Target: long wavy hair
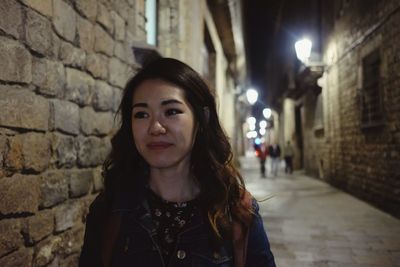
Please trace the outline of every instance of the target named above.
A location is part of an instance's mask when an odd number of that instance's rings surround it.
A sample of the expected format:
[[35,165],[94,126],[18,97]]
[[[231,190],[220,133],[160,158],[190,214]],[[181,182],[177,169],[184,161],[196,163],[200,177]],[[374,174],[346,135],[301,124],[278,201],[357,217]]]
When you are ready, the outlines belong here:
[[126,85],[118,112],[121,122],[120,127],[112,139],[112,149],[103,166],[103,173],[105,184],[105,194],[107,198],[112,200],[119,191],[128,190],[139,193],[147,184],[149,168],[147,163],[138,152],[135,145],[131,128],[132,106],[132,100],[135,90],[143,81],[151,79],[160,79],[171,83],[182,89],[187,100],[191,105],[198,128],[191,154],[191,169],[200,186],[199,202],[201,210],[206,214],[207,218],[217,240],[225,240],[231,237],[232,232],[231,223],[232,219],[241,223],[243,227],[249,225],[251,220],[251,210],[246,207],[242,201],[245,191],[243,178],[232,163],[232,152],[230,144],[220,124],[217,113],[215,99],[206,83],[191,67],[175,59],[169,58],[157,58],[142,68]]

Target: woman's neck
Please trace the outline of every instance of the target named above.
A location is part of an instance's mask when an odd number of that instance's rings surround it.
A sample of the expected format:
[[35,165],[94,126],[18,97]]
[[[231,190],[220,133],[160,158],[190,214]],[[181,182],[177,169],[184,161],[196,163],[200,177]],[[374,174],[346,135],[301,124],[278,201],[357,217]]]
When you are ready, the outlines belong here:
[[193,174],[189,170],[188,168],[184,170],[158,169],[151,169],[150,174],[149,185],[152,190],[163,199],[168,201],[175,202],[183,202],[191,200],[195,198],[198,194],[200,190],[199,186]]

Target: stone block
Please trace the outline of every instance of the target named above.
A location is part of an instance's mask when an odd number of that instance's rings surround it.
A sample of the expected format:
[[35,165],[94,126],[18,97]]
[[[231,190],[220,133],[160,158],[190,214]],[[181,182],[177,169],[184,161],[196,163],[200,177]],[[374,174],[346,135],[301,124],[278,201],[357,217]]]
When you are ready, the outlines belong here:
[[102,169],[100,168],[96,168],[94,169],[93,170],[93,190],[94,192],[98,192],[102,190],[104,187],[104,180],[102,174]]
[[48,59],[37,58],[33,58],[32,79],[32,83],[38,86],[38,91],[42,94],[52,96],[56,96],[60,97],[64,88],[65,82],[65,73],[64,66],[60,62],[47,60]]
[[111,14],[113,20],[114,26],[114,36],[116,40],[120,41],[124,41],[125,39],[125,20],[119,16],[116,12],[112,11]]
[[8,144],[6,136],[0,135],[0,178],[2,178],[5,174],[5,169],[4,163],[6,155],[7,149],[8,149],[7,142]]
[[108,138],[104,138],[102,139],[94,137],[78,137],[78,162],[79,166],[84,167],[98,166],[103,163],[106,157],[111,149],[111,144]]
[[108,60],[107,56],[100,54],[89,54],[88,56],[87,54],[86,66],[87,70],[96,78],[101,78],[99,79],[107,80],[108,76],[108,68],[106,67],[108,64]]
[[122,90],[118,88],[113,88],[113,102],[112,109],[114,112],[118,112],[117,111],[120,105],[122,98]]
[[13,176],[0,179],[0,214],[27,213],[36,213],[38,209],[39,204],[40,192],[39,180],[37,176],[16,174]]
[[0,266],[4,267],[8,267],[23,266],[30,267],[31,265],[32,260],[33,256],[33,250],[30,248],[20,248],[20,249],[4,257],[0,258]]
[[42,14],[49,17],[52,17],[53,13],[53,0],[22,0],[23,3]]
[[70,168],[74,166],[76,162],[77,158],[77,153],[75,145],[75,142],[73,137],[56,134],[53,135],[52,144],[52,149],[54,152],[54,160],[53,160],[58,168],[67,167],[65,168]]
[[1,109],[0,116],[0,125],[3,126],[31,129],[44,131],[48,130],[48,124],[50,111],[48,101],[44,98],[35,94],[31,91],[25,90],[18,86],[0,85],[0,105]]
[[78,28],[78,41],[79,45],[84,51],[88,52],[92,52],[94,47],[95,36],[94,31],[94,27],[92,23],[84,18],[78,17],[78,22],[77,20]]
[[110,110],[113,106],[113,90],[110,85],[109,85],[105,82],[98,80],[96,80],[95,85],[95,89],[93,95],[93,107],[97,110],[102,111],[106,111]]
[[12,0],[2,0],[0,7],[0,29],[18,39],[22,36],[23,32],[23,17],[22,8],[18,1]]
[[114,54],[117,58],[126,63],[131,65],[135,65],[135,60],[134,55],[130,46],[126,43],[116,42],[114,48]]
[[46,18],[39,14],[34,11],[27,9],[27,15],[25,25],[25,39],[28,46],[33,50],[43,55],[49,55],[51,50],[52,42],[52,35],[53,33],[50,21]]
[[123,88],[127,82],[129,78],[133,75],[133,72],[129,69],[128,65],[115,58],[111,58],[109,62],[108,68],[109,70],[109,77],[110,83],[121,88]]
[[92,93],[94,86],[94,80],[91,76],[84,72],[74,69],[70,68],[66,68],[66,83],[65,98],[74,102],[81,106],[87,105],[91,103]]
[[32,75],[31,71],[32,67],[32,59],[31,55],[25,47],[20,43],[2,36],[0,36],[0,59],[1,57],[0,66],[0,80],[14,82],[30,83],[32,80]]
[[71,42],[75,40],[77,21],[77,17],[76,13],[71,6],[62,0],[53,0],[53,23],[58,34],[67,40]]
[[79,171],[71,171],[69,174],[70,179],[69,184],[69,188],[70,196],[73,197],[79,197],[87,194],[90,190],[92,184],[93,178],[93,174],[92,170],[81,170]]
[[77,67],[81,68],[85,66],[86,55],[84,51],[75,47],[69,43],[65,42],[62,42],[60,48],[60,59],[63,61],[64,65],[72,66],[73,67]]
[[41,194],[40,207],[47,208],[63,202],[68,198],[68,180],[64,172],[60,171],[49,171],[41,175],[41,185],[40,183],[41,190]]
[[108,112],[95,112],[91,107],[87,107],[80,110],[80,124],[81,130],[84,134],[89,135],[106,135],[110,133],[112,129],[113,125],[113,117],[112,113]]
[[109,56],[112,56],[114,51],[114,41],[110,35],[102,28],[98,25],[97,24],[94,28],[95,37],[94,50],[96,52],[98,52],[103,53]]
[[113,3],[113,9],[117,11],[122,18],[126,20],[129,16],[130,16],[128,7],[126,0],[115,0],[111,3]]
[[5,254],[17,249],[21,246],[22,246],[24,242],[23,237],[20,233],[21,228],[21,224],[19,220],[17,219],[4,219],[0,221],[0,257],[4,255]]
[[114,32],[114,26],[110,11],[107,8],[104,4],[99,4],[98,7],[97,22],[103,26],[112,36]]
[[54,215],[52,210],[44,210],[39,212],[34,216],[28,217],[22,231],[24,234],[28,243],[32,245],[38,242],[53,233],[54,227]]
[[76,202],[72,203],[73,202],[69,203],[68,203],[56,208],[55,215],[55,231],[58,232],[62,232],[68,229],[73,227],[79,223],[82,216],[82,209],[83,211],[82,205],[80,202]]
[[52,129],[57,130],[75,135],[79,133],[79,107],[75,104],[68,101],[52,100],[51,103],[52,111],[50,124]]
[[[33,262],[33,266],[44,266],[50,263],[54,258],[60,249],[61,244],[63,239],[59,236],[51,236],[46,239],[40,242],[35,248],[35,250]],[[58,265],[53,265],[56,266]]]
[[9,137],[7,143],[9,148],[5,151],[4,162],[5,169],[8,171],[15,172],[22,170],[23,166],[22,145],[22,141],[21,136],[17,136],[13,137]]
[[30,171],[37,172],[41,172],[45,170],[48,166],[51,156],[50,141],[47,135],[36,133],[28,133],[21,136],[22,140],[22,152],[24,165],[24,169]]
[[74,254],[67,256],[68,257],[62,259],[60,263],[60,267],[75,267],[79,265],[79,254]]
[[78,0],[74,3],[76,3],[76,8],[85,16],[92,21],[95,21],[97,16],[97,0]]

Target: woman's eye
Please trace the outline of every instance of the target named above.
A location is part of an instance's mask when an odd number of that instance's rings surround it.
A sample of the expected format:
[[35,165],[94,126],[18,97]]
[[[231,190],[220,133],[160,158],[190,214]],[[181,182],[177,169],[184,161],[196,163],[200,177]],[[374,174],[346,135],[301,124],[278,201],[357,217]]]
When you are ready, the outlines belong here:
[[169,109],[166,111],[166,115],[169,116],[180,114],[182,113],[182,111],[177,109]]
[[149,115],[145,112],[137,112],[133,114],[133,117],[136,118],[140,119],[141,118],[147,118],[148,116]]

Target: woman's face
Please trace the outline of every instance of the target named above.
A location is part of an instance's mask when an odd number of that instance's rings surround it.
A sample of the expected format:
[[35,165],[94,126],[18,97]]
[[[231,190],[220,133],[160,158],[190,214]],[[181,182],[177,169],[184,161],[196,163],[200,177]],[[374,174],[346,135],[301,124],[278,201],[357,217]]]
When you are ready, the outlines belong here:
[[168,168],[190,163],[190,156],[194,141],[194,137],[196,133],[194,115],[191,108],[184,95],[184,90],[170,83],[156,79],[143,81],[136,89],[133,95],[132,112],[132,131],[135,144],[138,151],[150,166],[152,168]]

